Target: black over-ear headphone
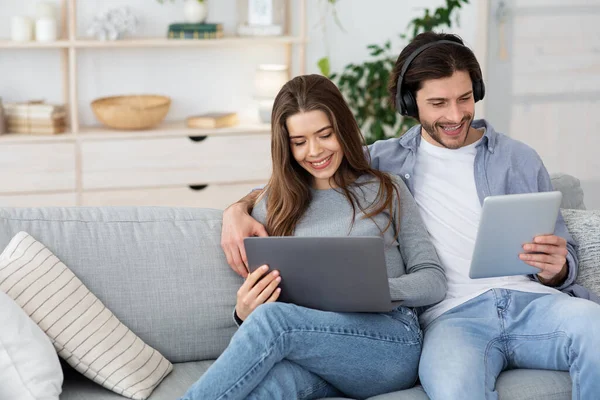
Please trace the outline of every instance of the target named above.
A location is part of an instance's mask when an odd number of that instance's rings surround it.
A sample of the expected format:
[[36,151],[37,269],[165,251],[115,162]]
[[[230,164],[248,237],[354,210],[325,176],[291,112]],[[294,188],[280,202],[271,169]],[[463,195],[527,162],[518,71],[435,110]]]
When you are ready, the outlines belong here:
[[[396,101],[396,106],[399,113],[403,115],[418,118],[418,107],[413,93],[407,90],[403,91],[402,86],[404,76],[413,60],[426,49],[441,43],[447,43],[457,45],[469,49],[460,43],[449,40],[440,40],[426,44],[416,49],[406,60],[400,73],[397,84]],[[485,87],[482,79],[473,80],[473,94],[475,102],[482,100],[485,94]]]

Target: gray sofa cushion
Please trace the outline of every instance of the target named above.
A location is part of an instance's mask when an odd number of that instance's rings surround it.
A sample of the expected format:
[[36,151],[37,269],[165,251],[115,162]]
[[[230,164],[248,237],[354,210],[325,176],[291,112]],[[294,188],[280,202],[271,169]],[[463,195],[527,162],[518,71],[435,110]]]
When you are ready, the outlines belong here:
[[578,244],[579,273],[576,282],[581,285],[591,290],[600,296],[600,210],[561,210],[569,231]]
[[[567,400],[571,399],[571,381],[568,372],[517,369],[503,372],[498,378],[496,386],[500,400]],[[428,397],[421,387],[416,387],[409,390],[386,394],[370,398],[369,400],[427,400]]]
[[[510,370],[502,373],[497,382],[497,389],[501,400],[566,400],[571,399],[571,381],[568,372],[532,370]],[[203,361],[174,364],[174,370],[155,390],[148,400],[170,400],[175,399],[184,394],[189,387],[206,371],[213,361]],[[83,377],[67,366],[65,370],[65,382],[60,400],[122,400],[122,397],[101,387]],[[421,387],[417,386],[411,389],[372,397],[368,400],[428,400],[428,397]],[[326,400],[345,400],[340,398],[330,398]]]
[[[208,368],[214,361],[209,361],[191,362],[174,364],[174,368],[172,373],[164,379],[162,383],[154,390],[148,400],[173,400],[183,395],[187,390]],[[107,390],[84,377],[80,375],[68,366],[65,369],[65,382],[63,386],[63,392],[58,399],[63,400],[123,400],[126,398]]]
[[172,362],[196,361],[216,358],[227,345],[235,329],[231,314],[241,279],[228,267],[220,245],[221,211],[205,209],[145,208],[25,208],[21,209],[0,209],[0,248],[4,249],[14,235],[21,230],[28,232],[45,245],[76,274],[79,279],[129,328],[150,346],[155,348]]
[[568,372],[536,370],[530,370],[518,369],[503,372],[500,376],[497,382],[497,388],[500,400],[567,400],[571,399],[571,393],[572,383]]
[[407,390],[375,396],[368,400],[427,400],[429,399],[427,395],[421,386],[417,386]]

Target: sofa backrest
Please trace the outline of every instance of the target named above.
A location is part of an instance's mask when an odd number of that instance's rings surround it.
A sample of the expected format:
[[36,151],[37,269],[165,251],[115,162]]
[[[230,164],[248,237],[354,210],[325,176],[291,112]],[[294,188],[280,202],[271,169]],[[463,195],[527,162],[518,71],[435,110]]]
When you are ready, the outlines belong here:
[[228,266],[220,245],[221,211],[207,209],[149,208],[8,208],[0,209],[0,253],[18,231],[25,231],[44,244],[79,277],[84,284],[128,327],[149,345],[157,349],[172,362],[212,359],[216,358],[226,346],[235,330],[232,316],[236,292],[242,281]]
[[561,191],[563,195],[561,206],[561,208],[570,209],[586,209],[584,202],[584,194],[578,179],[571,175],[560,173],[551,174],[552,186],[557,190]]

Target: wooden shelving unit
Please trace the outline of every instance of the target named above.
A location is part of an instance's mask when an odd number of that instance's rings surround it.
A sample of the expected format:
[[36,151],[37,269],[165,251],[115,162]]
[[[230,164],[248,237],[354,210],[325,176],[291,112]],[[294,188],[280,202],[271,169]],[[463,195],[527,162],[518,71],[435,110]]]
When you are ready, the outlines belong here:
[[[297,46],[299,70],[300,74],[305,73],[306,41],[306,5],[305,0],[298,1],[299,9],[296,18],[300,19],[300,33],[296,36],[289,35],[272,37],[240,37],[232,36],[219,39],[210,39],[188,40],[160,38],[140,38],[112,41],[105,41],[77,38],[76,33],[77,22],[76,17],[77,0],[62,0],[62,12],[65,23],[62,30],[62,39],[55,42],[44,43],[36,42],[13,42],[9,40],[0,40],[0,49],[60,49],[62,54],[63,94],[64,103],[68,105],[70,120],[70,134],[76,137],[82,128],[79,123],[79,113],[77,97],[78,89],[77,64],[77,50],[81,49],[110,48],[167,48],[210,47],[243,47],[257,45],[280,45],[286,47],[288,68],[291,70],[293,47]],[[0,138],[0,143],[8,141],[22,141],[14,136],[26,136],[25,141],[35,140],[28,135],[18,134],[9,134],[10,138]],[[287,0],[288,16],[291,16],[292,1]],[[52,140],[44,136],[34,136],[43,141]],[[61,140],[61,135],[55,135],[56,140]]]
[[[297,1],[287,0],[287,25],[290,30],[292,16],[299,24],[298,33],[275,37],[236,37],[232,36],[219,39],[186,40],[148,37],[114,41],[103,41],[77,37],[77,0],[62,0],[61,5],[63,27],[58,41],[47,43],[30,42],[24,43],[0,40],[0,49],[25,51],[29,50],[60,51],[62,62],[62,84],[63,101],[68,111],[68,133],[54,135],[37,135],[9,133],[0,136],[0,152],[5,144],[5,152],[9,148],[27,153],[30,147],[32,155],[43,151],[39,148],[44,144],[60,146],[73,145],[76,204],[85,205],[85,193],[88,189],[84,185],[82,156],[92,143],[96,143],[100,146],[107,141],[159,139],[180,138],[187,137],[191,140],[201,137],[255,136],[262,143],[270,131],[269,125],[257,123],[243,123],[231,128],[204,130],[187,128],[184,122],[167,122],[151,130],[137,131],[118,131],[99,126],[91,127],[81,125],[79,118],[80,114],[78,96],[78,51],[85,50],[119,48],[220,48],[224,51],[234,48],[261,45],[284,46],[288,70],[292,69],[293,51],[297,55],[296,70],[301,74],[305,73],[306,38],[306,0]],[[52,193],[62,194],[66,191],[58,188],[54,191],[42,188],[33,192],[26,188],[22,190],[0,190],[0,207],[4,196],[21,196]],[[9,170],[0,173],[12,174],[12,164],[5,164]],[[42,179],[37,170],[30,173],[37,179]],[[6,184],[0,177],[0,184]]]

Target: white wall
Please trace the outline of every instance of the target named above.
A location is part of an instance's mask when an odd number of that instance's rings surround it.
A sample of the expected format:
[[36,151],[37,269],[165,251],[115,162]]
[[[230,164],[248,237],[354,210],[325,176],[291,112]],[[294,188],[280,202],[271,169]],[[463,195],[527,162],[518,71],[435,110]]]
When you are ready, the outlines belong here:
[[[425,8],[432,10],[446,3],[442,0],[338,0],[337,10],[344,32],[335,23],[330,14],[326,21],[326,35],[324,36],[321,28],[320,19],[327,7],[325,0],[308,0],[309,6],[309,15],[310,43],[307,50],[307,73],[318,72],[316,61],[325,55],[327,46],[329,47],[332,66],[332,71],[341,71],[344,66],[352,62],[357,62],[367,59],[369,52],[366,45],[375,44],[383,44],[386,40],[391,39],[396,57],[406,43],[398,37],[400,33],[405,33],[407,24],[414,18],[422,15]],[[472,0],[471,4],[464,6],[460,11],[460,27],[453,28],[450,32],[459,34],[468,45],[473,48],[477,47],[478,24],[477,19],[481,0]]]
[[[285,63],[285,52],[282,46],[255,45],[250,47],[168,49],[92,49],[78,50],[79,102],[82,124],[96,124],[95,119],[89,107],[90,102],[97,97],[120,94],[152,92],[172,96],[173,102],[167,120],[181,119],[193,113],[215,110],[232,110],[254,116],[256,107],[252,97],[253,73],[259,63]],[[395,52],[399,53],[403,43],[398,37],[410,20],[421,13],[424,7],[435,7],[444,4],[444,0],[339,0],[337,8],[345,32],[341,31],[330,16],[326,19],[327,33],[324,37],[319,21],[326,10],[326,0],[307,0],[307,32],[310,41],[307,46],[306,73],[318,73],[316,62],[326,54],[326,41],[329,45],[333,71],[340,71],[345,64],[365,60],[368,54],[366,45],[376,43],[380,44],[392,38]],[[40,97],[51,102],[63,102],[60,50],[52,49],[36,50],[4,50],[0,51],[0,96],[6,101],[23,101]],[[127,5],[137,14],[141,22],[137,35],[158,37],[164,36],[169,23],[182,20],[183,0],[161,5],[153,0],[78,0],[78,36],[85,36],[86,28],[96,13],[116,6]],[[0,38],[9,38],[10,16],[22,14],[34,15],[36,0],[0,0]],[[236,23],[235,0],[209,0],[209,22],[223,22],[226,34],[234,32]],[[469,45],[474,45],[477,37],[477,1],[462,10],[461,28],[456,30]],[[299,0],[293,0],[296,15]],[[298,33],[298,26],[294,23],[294,30]],[[53,0],[57,6],[62,2]]]
[[498,33],[500,29],[494,16],[490,14],[488,65],[490,73],[488,77],[489,100],[487,114],[496,128],[533,147],[542,158],[549,171],[569,173],[580,179],[584,192],[584,201],[588,209],[600,209],[600,159],[597,155],[600,141],[597,131],[600,126],[600,116],[597,111],[600,103],[600,40],[598,27],[600,23],[600,0],[580,0],[567,4],[559,0],[514,0],[509,6],[510,15],[506,22],[504,40],[508,54],[503,60],[499,55],[499,46],[502,40]]

